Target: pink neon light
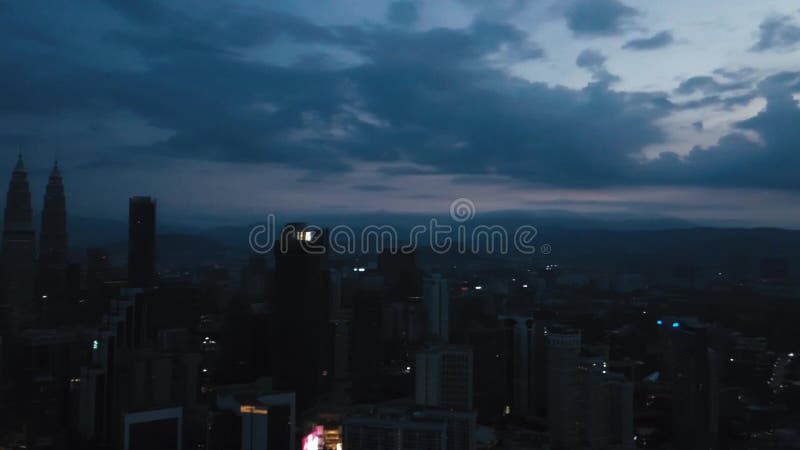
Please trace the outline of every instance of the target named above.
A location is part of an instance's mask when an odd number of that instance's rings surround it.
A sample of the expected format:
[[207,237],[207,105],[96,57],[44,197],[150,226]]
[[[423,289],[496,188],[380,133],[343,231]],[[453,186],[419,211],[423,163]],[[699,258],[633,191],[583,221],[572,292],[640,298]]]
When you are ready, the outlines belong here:
[[317,425],[312,432],[305,436],[302,441],[302,450],[319,450],[320,441],[320,437],[324,431],[323,426]]

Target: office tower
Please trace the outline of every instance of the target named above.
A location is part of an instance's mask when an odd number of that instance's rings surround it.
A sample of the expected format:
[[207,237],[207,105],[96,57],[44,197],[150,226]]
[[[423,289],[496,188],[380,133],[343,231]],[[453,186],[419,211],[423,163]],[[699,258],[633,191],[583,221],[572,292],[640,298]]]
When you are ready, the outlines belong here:
[[534,393],[533,395],[534,403],[533,407],[535,415],[546,418],[548,397],[547,392],[547,381],[548,377],[547,368],[547,338],[548,328],[552,326],[552,320],[554,316],[552,313],[539,313],[537,316],[534,326],[534,346],[533,350],[534,380]]
[[39,294],[51,298],[63,295],[65,287],[67,248],[66,212],[64,188],[57,162],[50,173],[44,197],[41,227],[39,254]]
[[57,442],[66,436],[70,427],[75,425],[72,410],[77,399],[75,389],[79,382],[80,366],[84,356],[85,336],[81,330],[69,329],[38,328],[22,330],[14,343],[13,368],[18,380],[14,383],[15,398],[24,399],[14,410],[17,420],[21,420],[28,425],[28,446],[35,447],[34,443],[50,440]]
[[676,321],[666,330],[672,343],[675,374],[673,381],[673,443],[680,448],[689,449],[717,449],[719,385],[716,369],[716,354],[709,346],[708,330],[706,326]]
[[123,434],[122,449],[127,450],[148,450],[152,449],[177,450],[184,448],[183,443],[184,416],[183,407],[176,407],[123,413]]
[[298,408],[302,411],[313,405],[331,368],[327,363],[331,353],[327,349],[330,344],[328,298],[325,286],[327,272],[323,271],[324,256],[315,249],[325,248],[325,235],[320,231],[309,231],[303,223],[295,223],[284,226],[275,253],[275,294],[272,307],[272,348],[274,382],[276,389],[296,391]]
[[633,403],[634,405],[634,388],[633,383],[620,374],[613,373],[609,373],[609,411],[608,415],[609,421],[609,444],[612,446],[617,446],[622,449],[631,449],[635,447],[634,434]]
[[607,361],[605,357],[592,355],[587,355],[580,358],[578,370],[578,425],[579,439],[583,448],[606,448],[609,441],[609,423],[611,419],[609,415],[610,410]]
[[450,345],[440,345],[418,352],[416,359],[416,401],[418,405],[443,408],[450,408],[458,410],[471,410],[473,406],[473,354],[470,347]]
[[519,417],[524,417],[533,414],[535,377],[534,362],[534,318],[525,316],[500,316],[506,339],[504,350],[506,357],[506,372],[509,378],[507,398],[508,402],[504,411],[505,415],[513,414]]
[[18,315],[28,318],[32,313],[32,302],[34,294],[35,262],[35,233],[33,227],[33,221],[29,185],[25,168],[20,155],[13,171],[7,194],[7,199],[4,214],[4,222],[2,248],[3,290],[3,301],[13,306]]
[[350,350],[353,376],[353,392],[354,400],[358,402],[367,402],[380,400],[374,386],[380,383],[380,368],[384,358],[381,332],[383,328],[383,292],[380,288],[381,284],[372,287],[367,277],[357,276],[355,280],[349,279],[348,285],[355,281],[353,300]]
[[155,279],[156,245],[156,200],[149,197],[136,196],[131,198],[129,202],[129,228],[128,251],[128,284],[132,287],[151,287]]
[[513,366],[508,360],[512,357],[508,349],[508,333],[503,322],[498,322],[487,326],[477,325],[467,330],[465,344],[472,348],[474,361],[474,394],[475,408],[478,412],[478,418],[483,423],[495,423],[501,420],[502,416],[513,414],[512,405],[513,392],[511,388],[511,375],[509,370],[513,370]]
[[254,383],[248,384],[219,386],[215,388],[207,423],[208,424],[206,448],[213,449],[272,450],[292,450],[296,448],[296,401],[294,392],[273,392],[269,378],[259,378]]
[[426,339],[430,342],[443,342],[445,343],[449,341],[449,294],[447,286],[447,281],[439,274],[433,274],[423,279],[422,288],[423,303],[425,308],[426,322]]
[[567,449],[576,448],[578,441],[577,421],[578,369],[579,357],[581,346],[581,331],[565,329],[549,330],[547,337],[547,390],[548,394],[547,411],[547,419],[551,442],[551,447],[555,449]]
[[[447,421],[441,418],[429,417],[424,410],[409,408],[364,405],[356,408],[345,417],[343,423],[343,447],[349,450],[448,450],[447,441]],[[467,450],[471,447],[463,447]]]

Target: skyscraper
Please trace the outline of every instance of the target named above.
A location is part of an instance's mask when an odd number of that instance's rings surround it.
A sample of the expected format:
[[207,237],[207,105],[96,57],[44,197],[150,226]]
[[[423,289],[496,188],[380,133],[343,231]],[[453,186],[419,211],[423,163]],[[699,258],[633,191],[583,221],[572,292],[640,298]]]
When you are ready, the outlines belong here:
[[505,332],[506,344],[503,349],[507,357],[506,361],[509,389],[505,411],[506,415],[513,414],[519,417],[526,417],[533,414],[535,373],[534,368],[534,356],[535,334],[533,317],[523,316],[499,316]]
[[473,409],[473,354],[470,347],[450,345],[441,345],[419,352],[416,357],[416,401],[417,405],[444,408],[450,408],[464,411]]
[[31,303],[34,293],[35,259],[35,235],[32,216],[31,199],[28,180],[22,159],[20,155],[12,174],[9,186],[4,214],[4,225],[2,245],[3,279],[3,301],[15,307],[16,311],[24,316],[32,312]]
[[576,330],[563,329],[547,333],[547,390],[548,394],[547,411],[548,426],[550,435],[552,449],[571,448],[576,448],[578,443],[578,431],[577,427],[578,417],[578,368],[581,345],[581,332]]
[[42,224],[40,237],[39,264],[39,292],[50,297],[62,295],[65,285],[67,246],[66,215],[65,195],[62,179],[57,163],[55,163],[48,180],[44,197],[42,216]]
[[685,449],[718,449],[717,437],[719,426],[719,388],[717,371],[716,353],[710,348],[708,327],[704,324],[675,322],[678,326],[671,327],[667,330],[670,334],[674,351],[674,360],[675,374],[673,382],[673,429],[675,445]]
[[318,393],[322,390],[325,379],[332,369],[328,347],[329,326],[328,301],[326,286],[327,272],[324,268],[324,256],[315,250],[325,247],[325,237],[321,230],[309,231],[304,223],[293,223],[285,225],[275,252],[275,294],[272,306],[272,343],[273,373],[275,388],[283,390],[292,390],[296,392],[298,409],[302,411],[313,405]]
[[136,196],[131,198],[129,202],[129,229],[128,252],[128,284],[133,287],[147,287],[153,283],[155,276],[156,242],[156,200],[149,197]]
[[443,342],[445,343],[449,341],[449,294],[447,286],[447,280],[443,278],[440,274],[434,274],[423,279],[422,294],[426,317],[426,331],[427,339],[431,342]]

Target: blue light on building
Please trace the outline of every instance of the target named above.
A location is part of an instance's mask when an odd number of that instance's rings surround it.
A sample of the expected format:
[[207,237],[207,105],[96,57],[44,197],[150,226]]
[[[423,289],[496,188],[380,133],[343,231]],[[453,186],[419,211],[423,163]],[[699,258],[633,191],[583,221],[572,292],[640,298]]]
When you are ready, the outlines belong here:
[[678,328],[680,326],[679,322],[673,322],[672,325],[673,328]]
[[656,321],[657,325],[659,326],[663,325],[663,321],[659,319],[659,320]]

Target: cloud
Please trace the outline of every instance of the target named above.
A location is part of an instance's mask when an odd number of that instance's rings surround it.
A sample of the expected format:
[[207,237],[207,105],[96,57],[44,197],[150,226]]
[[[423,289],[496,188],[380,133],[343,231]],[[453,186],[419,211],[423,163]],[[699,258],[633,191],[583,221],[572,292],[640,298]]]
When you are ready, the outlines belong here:
[[666,47],[674,42],[674,38],[671,32],[667,30],[658,33],[649,38],[635,39],[626,42],[622,47],[623,49],[634,50],[652,50]]
[[408,1],[393,1],[389,6],[386,17],[389,22],[400,26],[409,26],[415,24],[419,19],[419,14],[417,6],[414,2]]
[[[800,179],[796,175],[796,169],[800,163],[800,154],[796,150],[796,143],[800,141],[800,130],[795,124],[800,122],[800,108],[793,95],[800,87],[800,72],[785,72],[768,77],[758,84],[757,93],[767,100],[767,106],[754,117],[736,123],[734,132],[722,137],[716,145],[707,148],[696,147],[686,156],[682,158],[673,153],[664,153],[656,160],[644,167],[643,174],[666,183],[690,184],[712,186],[729,186],[786,189],[800,189]],[[746,133],[756,134],[758,140],[749,137]]]
[[773,16],[765,19],[759,26],[759,40],[752,48],[753,51],[763,51],[775,49],[788,49],[796,45],[800,40],[800,25],[796,24],[790,16]]
[[[80,34],[61,33],[71,24],[38,24],[36,8],[15,3],[18,27],[10,30],[0,53],[0,117],[22,117],[25,123],[50,123],[57,115],[96,116],[122,112],[141,129],[158,130],[148,142],[130,141],[136,133],[98,133],[76,145],[43,126],[37,138],[52,143],[59,155],[78,146],[89,162],[145,155],[187,160],[279,165],[307,173],[301,180],[320,182],[369,161],[386,177],[446,175],[464,180],[494,177],[513,183],[579,187],[656,184],[798,186],[781,160],[797,160],[790,150],[796,141],[797,106],[790,95],[799,88],[792,74],[770,77],[753,90],[751,77],[720,73],[713,77],[693,77],[680,85],[679,94],[704,94],[693,107],[765,97],[769,106],[756,117],[736,124],[736,131],[712,147],[695,149],[686,158],[670,152],[651,162],[643,161],[642,150],[668,142],[662,120],[689,105],[672,102],[667,92],[628,92],[612,89],[617,77],[607,71],[605,55],[594,48],[583,51],[574,62],[591,73],[594,80],[582,89],[529,81],[513,75],[497,61],[542,58],[542,49],[525,32],[510,24],[480,19],[463,28],[430,28],[425,30],[377,24],[321,26],[303,18],[258,8],[211,7],[183,10],[156,3],[120,3],[82,13],[112,16],[98,40],[84,41]],[[594,0],[570,5],[580,34],[610,34],[636,13],[619,2]],[[313,55],[312,49],[335,60],[339,49],[359,56],[358,64],[278,64],[265,57],[281,52]],[[84,49],[99,42],[118,54],[135,55],[137,64],[110,58],[100,67]],[[604,27],[583,23],[574,8],[595,8],[618,5],[598,16]],[[742,135],[758,135],[764,146]],[[302,50],[280,47],[287,40]]]
[[606,58],[599,50],[593,49],[584,49],[579,55],[576,60],[576,65],[588,70],[592,73],[594,82],[609,84],[619,81],[619,77],[608,72],[605,66]]
[[383,192],[396,190],[396,188],[390,186],[378,184],[363,184],[361,185],[357,185],[353,186],[353,189],[361,191],[370,192]]
[[599,50],[591,49],[584,49],[579,55],[575,63],[580,67],[587,68],[594,68],[601,67],[605,64],[606,58]]
[[577,35],[613,35],[620,34],[626,30],[632,19],[638,15],[638,11],[616,0],[573,0],[566,9],[565,16],[568,27]]

